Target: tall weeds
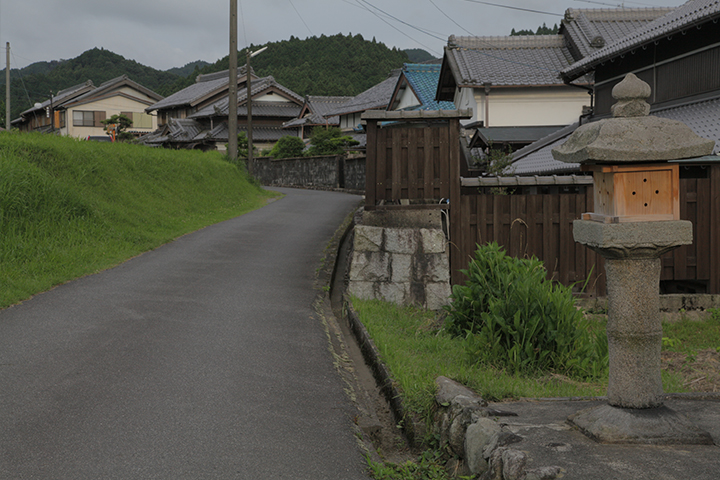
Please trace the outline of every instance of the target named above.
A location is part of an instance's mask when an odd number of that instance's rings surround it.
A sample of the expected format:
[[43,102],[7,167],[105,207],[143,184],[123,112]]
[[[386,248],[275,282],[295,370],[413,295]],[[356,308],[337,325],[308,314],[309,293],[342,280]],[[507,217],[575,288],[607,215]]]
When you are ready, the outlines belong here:
[[548,281],[542,262],[535,258],[521,259],[509,257],[495,242],[478,248],[467,270],[462,271],[468,278],[465,285],[454,285],[448,313],[447,328],[451,333],[465,337],[466,352],[476,361],[515,372],[552,371],[585,378],[602,376],[607,368],[607,345],[604,336],[595,333],[580,311],[575,306],[570,288]]

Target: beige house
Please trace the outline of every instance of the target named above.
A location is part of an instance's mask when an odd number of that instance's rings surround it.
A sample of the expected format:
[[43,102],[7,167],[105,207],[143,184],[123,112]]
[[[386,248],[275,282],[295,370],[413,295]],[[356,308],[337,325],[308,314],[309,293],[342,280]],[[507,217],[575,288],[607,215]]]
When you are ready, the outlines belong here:
[[154,131],[157,127],[157,117],[147,114],[145,109],[161,100],[163,97],[131,80],[127,76],[123,76],[110,80],[96,87],[89,81],[84,84],[60,92],[51,99],[22,113],[20,118],[13,122],[20,130],[29,131],[57,132],[62,135],[82,138],[107,136],[102,121],[113,116],[122,114],[133,120],[133,124],[128,131],[137,137]]

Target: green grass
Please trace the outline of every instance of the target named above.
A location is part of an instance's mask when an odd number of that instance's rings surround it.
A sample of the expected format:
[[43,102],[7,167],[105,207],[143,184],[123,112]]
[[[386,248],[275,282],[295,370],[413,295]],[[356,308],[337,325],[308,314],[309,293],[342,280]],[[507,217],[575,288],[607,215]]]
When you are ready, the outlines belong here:
[[605,394],[606,382],[588,383],[576,381],[563,376],[550,374],[530,376],[510,375],[499,369],[473,362],[467,355],[462,339],[450,335],[442,329],[435,313],[411,307],[400,307],[380,301],[366,301],[353,298],[353,305],[376,345],[382,358],[401,388],[406,409],[425,418],[432,412],[436,377],[443,375],[466,385],[481,394],[485,399],[495,401],[525,397],[597,396]]
[[237,216],[264,205],[272,195],[249,180],[245,172],[224,160],[222,154],[145,148],[141,146],[81,141],[69,138],[35,134],[1,133],[0,138],[0,309],[77,277],[105,269],[192,231]]
[[[535,375],[510,374],[489,365],[476,363],[467,355],[463,339],[449,335],[442,327],[442,323],[435,313],[412,307],[399,307],[385,302],[360,300],[353,297],[352,304],[376,345],[383,360],[401,389],[406,409],[422,418],[429,418],[434,408],[435,379],[440,375],[448,377],[469,387],[491,401],[496,401],[526,398],[603,396],[607,393],[607,378],[592,382],[576,380],[549,372]],[[720,311],[707,322],[682,322],[674,324],[663,324],[665,338],[675,339],[674,344],[677,351],[694,352],[704,348],[715,348],[720,346]],[[663,371],[663,385],[666,392],[688,392],[679,376]],[[591,325],[600,332],[604,331],[606,322],[603,317],[590,315]]]
[[691,320],[684,318],[677,322],[663,322],[663,349],[665,350],[694,355],[700,350],[711,348],[720,351],[720,309],[709,309],[711,315],[709,319],[702,322]]

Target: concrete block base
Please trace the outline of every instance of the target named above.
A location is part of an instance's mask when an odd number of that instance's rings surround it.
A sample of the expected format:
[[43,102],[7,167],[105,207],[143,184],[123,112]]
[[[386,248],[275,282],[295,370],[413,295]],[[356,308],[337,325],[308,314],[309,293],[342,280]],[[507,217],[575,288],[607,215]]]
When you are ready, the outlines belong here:
[[614,444],[640,444],[663,445],[683,444],[692,445],[713,445],[713,440],[710,434],[694,425],[683,415],[664,406],[656,408],[640,409],[629,409],[613,407],[608,404],[597,407],[580,411],[568,417],[568,423],[577,427],[586,435],[599,443]]

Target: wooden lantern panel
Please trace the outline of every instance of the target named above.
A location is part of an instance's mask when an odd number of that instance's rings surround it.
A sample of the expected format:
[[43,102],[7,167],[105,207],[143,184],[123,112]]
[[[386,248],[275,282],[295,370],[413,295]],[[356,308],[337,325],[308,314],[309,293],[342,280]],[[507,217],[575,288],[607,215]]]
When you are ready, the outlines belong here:
[[583,218],[608,223],[640,221],[679,220],[679,168],[677,164],[657,165],[609,166],[587,166],[586,170],[593,170],[595,190],[594,196],[595,212],[583,214]]

